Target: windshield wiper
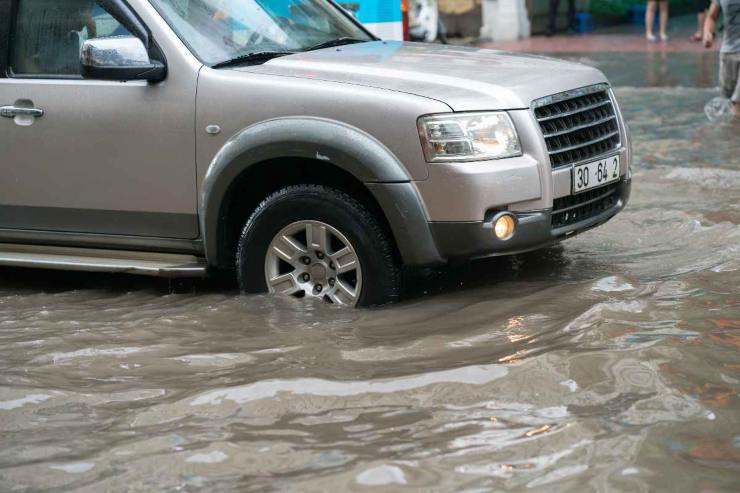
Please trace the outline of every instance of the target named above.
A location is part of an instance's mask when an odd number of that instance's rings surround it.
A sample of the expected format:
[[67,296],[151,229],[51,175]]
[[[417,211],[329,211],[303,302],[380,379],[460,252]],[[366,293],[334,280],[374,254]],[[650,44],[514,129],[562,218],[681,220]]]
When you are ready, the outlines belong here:
[[251,62],[265,62],[274,58],[295,54],[297,52],[289,51],[262,51],[260,52],[254,52],[239,56],[229,60],[219,62],[211,66],[213,68],[220,68],[244,64]]
[[348,37],[341,37],[322,42],[305,49],[304,51],[312,51],[332,47],[352,44],[369,42],[371,40],[363,39],[359,39]]

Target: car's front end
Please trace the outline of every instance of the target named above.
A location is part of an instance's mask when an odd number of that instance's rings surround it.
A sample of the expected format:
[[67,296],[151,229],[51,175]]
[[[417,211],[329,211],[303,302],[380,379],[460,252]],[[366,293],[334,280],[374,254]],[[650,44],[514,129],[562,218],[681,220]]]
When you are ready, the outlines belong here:
[[[199,72],[196,127],[218,131],[199,134],[196,146],[200,195],[199,215],[208,264],[225,269],[236,260],[241,288],[249,292],[271,291],[321,297],[342,272],[343,261],[324,262],[345,249],[333,251],[332,241],[314,242],[312,230],[330,231],[355,256],[351,267],[356,271],[342,304],[378,304],[397,297],[400,265],[427,266],[457,260],[518,253],[542,247],[605,222],[625,206],[630,192],[630,155],[628,135],[608,82],[601,72],[593,67],[540,57],[457,46],[378,41],[333,4],[311,0],[317,14],[271,9],[263,26],[255,25],[249,8],[217,14],[231,19],[219,25],[230,44],[215,43],[223,53],[215,54],[210,43],[195,49],[206,66]],[[276,263],[271,253],[276,247],[287,265]],[[247,213],[256,214],[268,218],[257,224]],[[327,33],[323,21],[330,21],[332,34]],[[236,40],[245,40],[244,46],[235,49]]]
[[[607,84],[600,83],[537,99],[526,109],[497,113],[508,116],[512,130],[482,132],[494,138],[498,134],[511,147],[503,157],[476,161],[474,156],[435,161],[431,158],[429,178],[416,183],[429,215],[431,229],[440,255],[447,259],[470,258],[510,254],[536,249],[569,237],[604,223],[624,208],[629,198],[631,184],[629,135],[611,90]],[[428,142],[428,126],[420,125],[423,143]],[[436,142],[437,147],[445,147],[445,142]]]
[[[536,249],[601,224],[623,209],[629,197],[631,152],[628,133],[612,91],[602,72],[590,66],[540,57],[452,46],[376,41],[278,58],[262,65],[239,68],[241,72],[303,81],[315,100],[329,83],[341,85],[357,95],[355,100],[321,113],[357,128],[377,138],[401,161],[419,200],[425,221],[422,229],[418,224],[420,214],[397,214],[398,197],[383,205],[405,262],[416,265],[521,252]],[[426,100],[430,111],[416,113],[416,138],[410,138],[409,112],[422,106]],[[423,240],[419,234],[407,235],[406,230],[429,230]],[[374,183],[368,185],[377,197],[384,184]],[[399,225],[394,215],[414,225]]]

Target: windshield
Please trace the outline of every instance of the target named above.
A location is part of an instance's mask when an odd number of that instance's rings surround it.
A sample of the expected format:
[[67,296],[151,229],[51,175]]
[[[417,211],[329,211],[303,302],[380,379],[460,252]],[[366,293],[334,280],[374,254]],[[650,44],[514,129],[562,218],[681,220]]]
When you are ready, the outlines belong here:
[[292,52],[302,51],[338,38],[347,38],[368,41],[372,39],[369,35],[329,2],[325,0],[150,0],[173,29],[202,62],[211,65],[224,62],[253,53],[268,52]]

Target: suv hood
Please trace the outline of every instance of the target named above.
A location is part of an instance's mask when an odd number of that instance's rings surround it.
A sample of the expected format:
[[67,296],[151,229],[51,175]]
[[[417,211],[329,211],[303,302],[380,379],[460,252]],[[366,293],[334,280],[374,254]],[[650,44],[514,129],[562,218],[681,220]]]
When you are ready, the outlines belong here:
[[407,93],[440,101],[450,106],[453,111],[517,109],[528,108],[533,100],[552,94],[607,81],[599,70],[580,64],[556,60],[538,56],[507,53],[493,50],[431,44],[377,41],[296,54],[274,59],[262,65],[236,68],[236,70],[266,74],[354,84]]

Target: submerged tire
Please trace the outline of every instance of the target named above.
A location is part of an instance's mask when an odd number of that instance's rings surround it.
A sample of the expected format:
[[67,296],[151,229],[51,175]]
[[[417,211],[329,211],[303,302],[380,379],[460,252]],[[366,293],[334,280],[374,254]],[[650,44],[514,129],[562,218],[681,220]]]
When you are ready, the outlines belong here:
[[376,306],[396,301],[399,297],[401,276],[395,248],[388,233],[376,217],[362,204],[345,193],[322,185],[296,185],[281,189],[267,197],[256,209],[246,223],[238,242],[236,268],[240,288],[247,293],[279,293],[302,297],[320,298],[331,303],[354,306]]

